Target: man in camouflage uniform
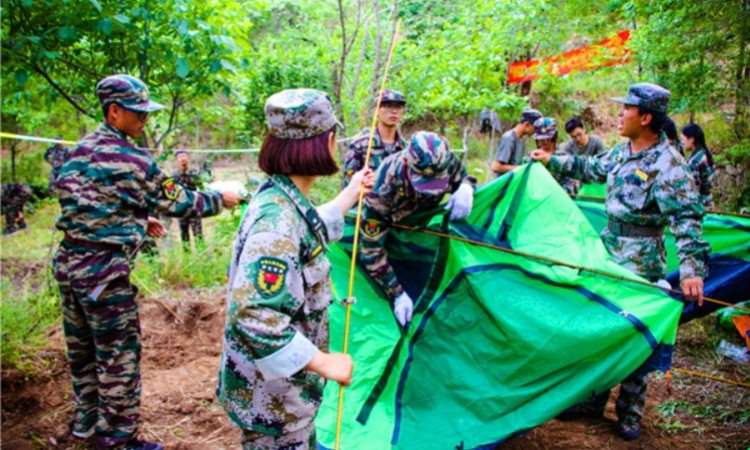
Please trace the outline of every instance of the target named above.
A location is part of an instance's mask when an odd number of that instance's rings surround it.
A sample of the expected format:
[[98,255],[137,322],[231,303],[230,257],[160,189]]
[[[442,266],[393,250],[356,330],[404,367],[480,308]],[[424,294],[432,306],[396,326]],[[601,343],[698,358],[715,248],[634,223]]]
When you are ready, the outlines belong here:
[[[382,95],[369,162],[369,167],[375,172],[383,160],[389,156],[402,150],[406,147],[406,142],[399,132],[398,127],[404,115],[406,100],[402,93],[388,89],[384,89]],[[353,139],[344,158],[342,188],[348,185],[352,175],[363,168],[370,136],[369,130],[365,129]]]
[[[670,94],[665,88],[649,83],[638,83],[629,87],[628,96],[612,99],[623,105],[619,119],[619,131],[628,141],[617,145],[610,151],[597,157],[556,154],[551,156],[541,151],[534,151],[531,156],[546,163],[552,173],[570,176],[586,181],[607,181],[606,211],[610,222],[602,233],[603,242],[615,261],[652,282],[663,280],[666,274],[663,228],[668,224],[675,238],[680,261],[681,288],[687,298],[703,302],[703,279],[706,275],[706,260],[710,249],[702,237],[702,217],[704,213],[692,176],[683,157],[672,147],[661,133]],[[625,440],[638,439],[645,401],[646,383],[644,372],[637,371],[622,382],[616,406],[618,417],[617,431]],[[605,392],[599,400],[601,411],[606,400]]]
[[53,262],[54,273],[61,291],[64,329],[71,371],[75,406],[71,429],[73,436],[86,440],[96,434],[95,442],[98,449],[115,448],[151,450],[162,449],[160,445],[135,439],[140,399],[140,331],[136,299],[137,289],[129,281],[131,264],[147,232],[152,235],[163,235],[163,227],[149,216],[160,211],[176,216],[196,215],[207,216],[219,213],[222,207],[236,205],[238,198],[235,194],[214,192],[200,193],[185,189],[159,170],[147,150],[136,147],[127,139],[141,136],[149,113],[163,108],[160,104],[150,101],[144,82],[127,75],[115,75],[104,78],[96,85],[96,92],[104,111],[104,120],[93,133],[79,141],[62,167],[55,184],[61,207],[61,214],[55,226],[65,234]]
[[57,143],[45,150],[44,158],[46,162],[50,164],[51,170],[49,178],[48,189],[51,194],[54,194],[54,183],[60,171],[60,169],[67,158],[69,154],[70,150],[66,147],[59,143]]
[[[344,224],[343,215],[357,200],[363,172],[355,173],[350,184],[332,201],[316,208],[301,187],[316,175],[297,176],[278,173],[269,167],[279,167],[271,162],[262,169],[271,176],[253,196],[236,237],[229,272],[224,342],[218,379],[217,397],[232,421],[241,428],[243,448],[249,450],[316,450],[314,419],[321,401],[325,378],[347,385],[351,379],[352,364],[350,355],[328,352],[328,307],[331,301],[330,264],[325,253],[329,243],[342,238]],[[311,139],[331,131],[337,123],[330,100],[324,92],[311,89],[291,89],[274,94],[267,100],[265,108],[270,138],[285,140]],[[331,151],[335,148],[335,133],[331,133],[327,148],[314,149],[331,158],[331,166],[336,167]],[[276,155],[265,156],[265,142],[260,159],[266,162],[275,159]],[[288,171],[298,174],[302,167],[291,167]],[[300,164],[298,159],[287,164]]]
[[468,176],[460,160],[450,151],[444,139],[435,133],[420,131],[412,136],[408,148],[385,159],[378,170],[373,190],[366,196],[362,224],[362,238],[359,258],[368,273],[393,303],[394,313],[400,325],[405,326],[410,321],[413,310],[413,302],[400,283],[389,261],[385,246],[390,224],[398,222],[418,211],[429,210],[438,206],[445,194],[452,193],[446,208],[450,213],[450,220],[461,220],[470,214],[473,203],[473,196],[476,179]]
[[[535,130],[534,137],[538,149],[552,155],[558,152],[557,140],[558,136],[556,121],[550,117],[543,117],[534,122],[534,126]],[[579,184],[578,180],[573,179],[569,177],[554,175],[554,177],[563,188],[571,197],[575,197],[578,192]]]
[[513,128],[505,132],[497,145],[496,152],[495,161],[492,162],[491,169],[496,176],[499,176],[514,169],[521,164],[526,154],[526,150],[524,138],[533,135],[534,131],[534,122],[543,116],[541,113],[534,109],[527,108],[522,113],[518,124]]
[[2,234],[12,234],[27,227],[24,216],[23,210],[25,205],[32,197],[32,190],[27,184],[10,183],[2,186],[2,197],[0,205],[5,221],[5,227]]
[[[175,154],[178,166],[173,172],[172,177],[180,184],[184,187],[191,190],[197,190],[205,188],[201,172],[198,170],[189,166],[190,162],[190,158],[187,152],[183,150],[178,150]],[[200,217],[184,217],[179,220],[179,224],[182,242],[186,249],[190,249],[190,232],[191,228],[197,243],[202,242],[203,236],[202,225],[202,221]]]

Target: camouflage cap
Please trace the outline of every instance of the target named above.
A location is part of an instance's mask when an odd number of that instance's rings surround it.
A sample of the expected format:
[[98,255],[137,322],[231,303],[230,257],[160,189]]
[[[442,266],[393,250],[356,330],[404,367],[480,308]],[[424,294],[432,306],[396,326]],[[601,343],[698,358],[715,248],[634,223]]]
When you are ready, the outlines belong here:
[[528,122],[532,124],[538,119],[543,117],[542,113],[535,109],[527,108],[522,111],[520,119],[521,122]]
[[550,117],[543,117],[534,121],[534,139],[540,140],[545,139],[550,139],[554,138],[557,132],[557,125],[555,119]]
[[658,85],[650,83],[637,83],[630,86],[626,97],[618,97],[612,98],[612,101],[627,105],[639,106],[651,111],[665,113],[667,112],[668,104],[671,94],[668,90]]
[[[401,92],[389,89],[384,89],[382,92],[381,104],[386,103],[394,103],[404,105],[406,105],[406,100],[404,96]],[[377,102],[377,95],[375,99]]]
[[449,160],[449,150],[446,141],[436,133],[424,131],[418,131],[412,135],[409,145],[405,150],[408,169],[408,178],[415,190],[429,194],[442,194],[449,184],[449,177],[446,170]]
[[337,126],[341,127],[340,122],[336,119],[331,101],[325,92],[313,89],[301,88],[281,91],[269,97],[266,102],[264,110],[270,134],[276,137],[284,139],[304,139],[319,135]]
[[183,148],[179,148],[175,150],[174,155],[176,157],[182,154],[189,156],[188,152]]
[[102,106],[105,107],[112,103],[116,103],[126,109],[139,112],[151,112],[163,109],[164,106],[149,99],[149,92],[147,87],[144,82],[136,78],[126,74],[116,74],[105,78],[98,82],[96,86],[96,93]]

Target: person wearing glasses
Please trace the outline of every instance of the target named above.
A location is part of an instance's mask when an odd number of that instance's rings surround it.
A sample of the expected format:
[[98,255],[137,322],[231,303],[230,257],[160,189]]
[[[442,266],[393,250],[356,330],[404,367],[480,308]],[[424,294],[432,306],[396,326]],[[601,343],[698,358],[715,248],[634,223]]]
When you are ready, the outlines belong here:
[[95,445],[97,449],[158,450],[163,448],[160,444],[137,439],[141,387],[140,376],[141,342],[136,288],[130,281],[131,266],[147,234],[156,237],[165,235],[164,227],[153,217],[158,213],[179,217],[204,217],[217,214],[225,207],[234,207],[241,198],[234,192],[197,192],[185,188],[162,172],[147,150],[135,146],[130,140],[141,136],[150,113],[162,109],[162,105],[150,100],[148,89],[142,81],[129,75],[120,74],[104,78],[95,86],[105,119],[94,131],[78,142],[61,168],[55,186],[62,212],[55,226],[65,234],[53,261],[53,270],[60,289],[64,331],[72,379],[74,407],[70,429],[72,436]]

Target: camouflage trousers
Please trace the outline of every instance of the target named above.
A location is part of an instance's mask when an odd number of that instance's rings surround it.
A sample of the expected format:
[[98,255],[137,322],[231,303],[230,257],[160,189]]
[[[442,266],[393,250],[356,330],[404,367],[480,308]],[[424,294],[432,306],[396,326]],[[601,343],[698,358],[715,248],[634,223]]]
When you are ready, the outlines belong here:
[[[637,372],[632,374],[623,381],[620,386],[620,391],[616,403],[616,412],[619,422],[629,425],[639,424],[643,416],[647,389],[646,375]],[[595,395],[590,399],[582,403],[569,408],[566,413],[573,416],[580,415],[591,417],[599,417],[603,415],[610,394],[610,390],[606,390],[605,392]]]
[[6,207],[3,211],[3,215],[5,219],[5,224],[4,233],[11,233],[16,231],[27,227],[24,216],[23,217],[22,209],[11,207]]
[[197,242],[202,241],[203,237],[202,222],[202,218],[189,218],[185,219],[180,219],[179,222],[181,237],[183,244],[189,244],[190,240],[190,233],[191,231]]
[[313,422],[308,426],[299,430],[279,436],[273,436],[250,430],[242,430],[242,446],[243,450],[313,450],[317,449],[317,443],[315,433],[315,426]]
[[79,437],[90,436],[95,430],[97,448],[117,447],[133,438],[137,429],[141,389],[140,370],[141,343],[138,309],[135,301],[137,290],[126,278],[112,281],[94,300],[88,294],[61,284],[63,324],[71,371],[75,408],[71,431]]

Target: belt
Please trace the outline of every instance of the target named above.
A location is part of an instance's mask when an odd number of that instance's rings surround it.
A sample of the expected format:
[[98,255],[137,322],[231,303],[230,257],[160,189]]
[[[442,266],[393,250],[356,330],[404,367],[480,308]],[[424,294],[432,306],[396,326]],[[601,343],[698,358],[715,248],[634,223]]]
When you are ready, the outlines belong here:
[[77,246],[84,247],[90,249],[104,251],[125,251],[125,246],[118,244],[82,240],[74,238],[67,234],[66,233],[61,244],[71,246]]
[[613,219],[608,220],[608,228],[611,233],[617,236],[628,237],[645,237],[658,238],[663,236],[663,226],[644,226],[631,224]]

